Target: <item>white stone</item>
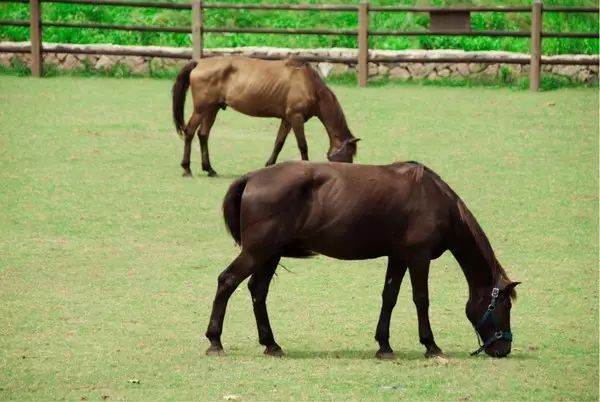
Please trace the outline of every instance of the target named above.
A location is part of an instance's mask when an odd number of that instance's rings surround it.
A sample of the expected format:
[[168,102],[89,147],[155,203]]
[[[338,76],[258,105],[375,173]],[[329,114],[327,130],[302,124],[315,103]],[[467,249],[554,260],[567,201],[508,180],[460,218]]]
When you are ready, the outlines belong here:
[[590,71],[586,69],[582,69],[577,75],[576,78],[578,82],[587,82],[591,77]]
[[558,67],[555,71],[555,73],[560,75],[562,76],[575,77],[578,73],[581,68],[580,66],[572,65],[568,65],[564,66],[556,66]]
[[318,63],[318,69],[324,77],[328,77],[331,72],[333,69],[333,64],[326,62],[320,62],[322,63]]
[[97,70],[108,70],[114,65],[114,61],[111,57],[106,55],[102,55],[95,64],[94,67]]
[[377,74],[381,76],[385,76],[388,75],[389,71],[389,67],[387,65],[383,64],[379,64]]
[[378,69],[378,67],[376,63],[370,62],[368,64],[368,75],[371,76],[377,75]]
[[391,78],[403,80],[407,80],[411,78],[411,74],[409,72],[406,68],[397,66],[398,67],[391,68],[389,74]]
[[498,74],[499,69],[499,65],[497,64],[489,64],[482,73],[484,75],[496,77]]
[[440,77],[449,77],[451,73],[451,71],[447,68],[440,70],[437,71],[437,75]]
[[471,74],[472,73],[478,73],[484,70],[485,69],[485,65],[484,64],[476,63],[469,63],[468,68]]
[[61,67],[66,70],[72,70],[80,68],[83,66],[82,62],[79,60],[73,55],[69,53],[63,62]]
[[11,53],[0,53],[0,65],[7,67],[10,67],[11,65],[11,60],[13,56]]
[[349,66],[345,64],[341,63],[334,63],[333,66],[333,68],[331,72],[331,75],[335,75],[342,74],[348,72],[349,68]]
[[456,64],[452,64],[451,67],[452,72],[458,74],[452,74],[455,75],[465,76],[469,75],[469,65],[466,63],[458,63]]
[[130,68],[133,73],[144,73],[148,71],[148,65],[143,57],[139,56],[127,56],[123,58],[122,63]]

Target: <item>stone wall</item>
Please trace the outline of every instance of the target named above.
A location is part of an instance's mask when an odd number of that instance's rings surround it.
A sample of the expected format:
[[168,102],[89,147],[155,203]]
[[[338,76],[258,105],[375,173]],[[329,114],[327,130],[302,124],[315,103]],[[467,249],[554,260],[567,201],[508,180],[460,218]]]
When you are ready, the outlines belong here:
[[[455,50],[440,50],[430,51],[420,50],[398,51],[370,50],[369,77],[374,80],[386,77],[392,79],[407,80],[452,78],[481,77],[491,80],[497,79],[516,78],[529,74],[529,64],[504,64],[499,60],[506,58],[523,60],[528,58],[527,54],[494,51],[476,52],[467,52]],[[44,48],[50,51],[44,54],[44,64],[63,70],[72,70],[83,69],[100,71],[120,68],[132,73],[141,75],[179,69],[191,55],[191,49],[187,48],[118,46],[114,45],[71,45],[44,43]],[[332,48],[328,49],[295,49],[260,47],[206,49],[204,53],[208,56],[219,54],[275,58],[294,56],[313,58],[318,57],[328,57],[335,62],[312,63],[324,76],[356,72],[357,67],[355,62],[336,62],[336,59],[357,59],[357,49]],[[544,72],[566,77],[579,82],[598,82],[598,56],[580,55],[548,56],[544,56],[542,60],[575,61],[580,60],[593,61],[596,65],[543,65]],[[16,52],[29,49],[29,43],[0,42],[0,46],[7,51],[0,54],[0,65],[9,66],[19,63],[30,65],[31,58],[29,54]],[[74,50],[82,50],[105,51],[115,53],[134,51],[144,52],[147,56],[64,54],[66,48]],[[444,57],[494,60],[499,59],[498,63],[457,62],[451,63],[434,63],[425,61],[438,59]],[[397,56],[421,60],[421,62],[389,62],[384,59]],[[157,53],[168,57],[155,57]]]

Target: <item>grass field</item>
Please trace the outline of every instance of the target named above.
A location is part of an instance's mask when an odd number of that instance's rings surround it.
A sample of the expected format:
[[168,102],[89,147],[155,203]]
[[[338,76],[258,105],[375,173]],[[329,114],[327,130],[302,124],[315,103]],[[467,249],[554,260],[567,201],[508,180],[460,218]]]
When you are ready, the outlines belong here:
[[[410,85],[360,89],[344,86],[334,86],[356,136],[362,137],[357,163],[382,163],[411,159],[427,163],[455,188],[479,220],[512,279],[522,281],[512,316],[513,352],[507,360],[468,356],[476,347],[475,335],[463,312],[468,289],[457,263],[448,254],[433,263],[430,280],[432,326],[437,342],[449,357],[448,363],[426,360],[418,340],[415,308],[411,299],[410,282],[407,277],[392,319],[392,344],[399,358],[394,361],[378,361],[373,357],[377,347],[373,337],[379,310],[386,260],[343,262],[320,257],[310,260],[285,259],[271,287],[269,302],[272,327],[287,356],[281,359],[266,358],[258,344],[250,300],[245,284],[231,297],[222,338],[228,357],[205,358],[205,331],[218,275],[238,252],[221,221],[220,203],[232,178],[263,165],[270,153],[277,126],[276,120],[250,118],[229,110],[218,115],[211,139],[212,163],[221,176],[213,179],[201,175],[197,142],[192,156],[195,178],[183,179],[179,166],[183,146],[171,125],[169,80],[54,77],[39,79],[0,76],[0,390],[0,399],[55,400],[180,400],[184,399],[221,400],[228,394],[247,400],[598,400],[598,90],[568,89],[539,93],[502,89],[425,87]],[[324,129],[314,120],[307,125],[310,158],[324,161],[327,143]],[[282,154],[282,160],[299,158],[291,137]]]

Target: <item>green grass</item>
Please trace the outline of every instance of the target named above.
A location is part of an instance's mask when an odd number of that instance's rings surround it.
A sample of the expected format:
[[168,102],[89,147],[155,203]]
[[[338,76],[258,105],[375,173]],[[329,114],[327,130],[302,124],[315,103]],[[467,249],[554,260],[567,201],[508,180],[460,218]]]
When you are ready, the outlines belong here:
[[[171,83],[165,80],[56,77],[41,79],[0,76],[0,301],[0,400],[99,400],[221,400],[232,393],[248,400],[598,400],[598,90],[581,88],[538,93],[505,89],[398,86],[360,89],[334,85],[355,135],[361,137],[357,163],[383,163],[410,159],[422,161],[441,174],[465,200],[482,225],[512,279],[522,281],[511,319],[515,338],[512,356],[501,360],[467,355],[477,344],[464,310],[468,289],[457,263],[448,254],[433,263],[430,281],[432,326],[438,343],[450,357],[447,366],[425,359],[417,336],[416,314],[407,277],[392,319],[391,342],[400,358],[392,362],[375,360],[376,343],[373,339],[379,308],[386,260],[347,262],[320,257],[310,260],[285,259],[271,288],[269,306],[274,333],[288,356],[282,359],[266,358],[258,344],[249,295],[245,284],[231,297],[223,337],[227,358],[205,358],[205,331],[218,275],[238,252],[223,225],[220,209],[222,198],[233,178],[263,165],[270,153],[278,124],[275,120],[251,118],[229,110],[219,113],[211,138],[212,163],[221,176],[213,179],[201,175],[197,142],[193,154],[194,179],[183,179],[179,166],[183,146],[171,125],[169,96]],[[312,160],[324,160],[328,142],[323,127],[311,119],[306,128]],[[293,138],[289,138],[280,159],[298,159]]]
[[[339,28],[354,29],[357,25],[357,12],[311,12],[232,10],[218,10],[210,9],[205,11],[205,25],[209,27],[263,27],[286,28]],[[174,26],[191,26],[190,11],[78,5],[43,4],[43,17],[44,21],[96,22],[131,25]],[[407,49],[416,48],[431,49],[502,50],[529,53],[529,40],[524,38],[465,37],[371,37],[370,48],[389,49]],[[44,41],[66,43],[111,43],[127,45],[152,45],[191,46],[190,36],[186,34],[148,33],[118,31],[70,29],[49,27],[44,29]],[[204,43],[206,47],[268,46],[294,47],[357,47],[356,38],[351,36],[287,35],[222,34],[206,34]],[[594,14],[545,13],[544,18],[544,30],[555,32],[598,32],[598,16]],[[530,13],[474,13],[472,17],[472,29],[477,30],[530,30]],[[426,30],[429,26],[429,15],[424,13],[378,13],[371,14],[371,29],[388,30]],[[598,39],[543,39],[543,50],[544,54],[597,54],[599,50]],[[452,6],[457,5],[456,0],[371,0],[370,5],[422,5]],[[29,19],[29,12],[27,4],[0,4],[0,19]],[[0,31],[0,40],[28,40],[28,28],[1,26]],[[460,5],[529,5],[531,1],[517,0],[464,0]],[[357,4],[357,0],[271,0],[267,3]],[[597,0],[546,0],[544,5],[579,6],[597,6]],[[247,0],[248,3],[262,3],[262,0]],[[236,4],[240,0],[225,0]]]

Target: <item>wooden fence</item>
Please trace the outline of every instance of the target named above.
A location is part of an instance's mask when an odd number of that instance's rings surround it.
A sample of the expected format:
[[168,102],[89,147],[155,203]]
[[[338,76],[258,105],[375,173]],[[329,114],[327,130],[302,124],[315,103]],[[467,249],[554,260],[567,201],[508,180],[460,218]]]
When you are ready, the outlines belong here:
[[[338,57],[306,57],[310,61],[348,62],[357,64],[358,84],[363,87],[367,84],[369,55],[368,40],[369,36],[478,36],[530,38],[530,56],[525,58],[487,59],[478,57],[471,60],[463,58],[443,57],[432,59],[398,56],[376,60],[392,62],[463,63],[467,62],[487,63],[530,64],[530,89],[536,92],[539,88],[541,64],[565,64],[565,61],[554,60],[543,61],[541,57],[541,46],[542,38],[587,38],[598,39],[598,32],[546,32],[542,30],[544,13],[599,13],[599,7],[547,7],[539,0],[535,0],[532,6],[488,7],[417,7],[395,6],[372,6],[366,2],[355,5],[310,5],[210,3],[199,0],[191,0],[191,4],[139,1],[101,0],[0,0],[0,2],[30,3],[30,20],[0,20],[0,25],[30,27],[30,50],[32,58],[32,76],[42,76],[42,54],[44,50],[42,42],[42,28],[47,27],[55,27],[89,29],[105,29],[150,32],[165,32],[187,34],[192,34],[193,58],[203,58],[203,34],[209,33],[289,34],[300,35],[349,35],[357,37],[358,47],[358,57],[354,59]],[[41,17],[41,2],[53,3],[172,9],[192,11],[192,27],[139,26],[108,24],[56,22],[43,21]],[[266,27],[256,28],[229,28],[204,26],[203,12],[210,9],[315,11],[358,13],[358,29],[280,29]],[[531,13],[531,25],[529,31],[488,31],[472,30],[470,22],[471,14],[486,12],[521,13]],[[431,16],[429,30],[413,31],[393,31],[373,30],[369,23],[370,14],[379,12],[427,13]],[[570,61],[569,64],[598,64],[595,60]],[[153,56],[162,57],[172,57],[157,50]],[[130,55],[138,55],[147,56],[147,53],[130,52]],[[0,52],[8,50],[0,47]]]

